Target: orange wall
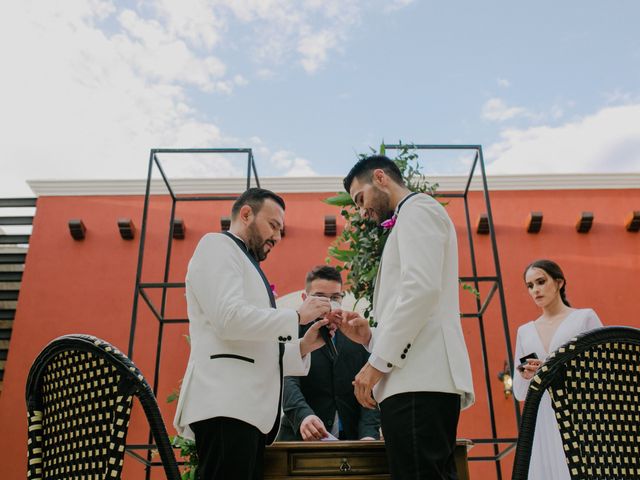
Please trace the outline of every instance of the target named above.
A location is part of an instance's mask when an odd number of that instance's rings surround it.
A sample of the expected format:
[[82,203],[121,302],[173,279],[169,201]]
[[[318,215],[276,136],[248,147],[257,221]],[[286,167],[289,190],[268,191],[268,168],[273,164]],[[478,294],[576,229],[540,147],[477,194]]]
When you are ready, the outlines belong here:
[[[26,412],[24,404],[24,385],[31,362],[49,340],[66,333],[91,333],[127,350],[138,252],[139,230],[134,241],[121,240],[115,223],[118,217],[130,217],[140,228],[143,200],[140,196],[82,197],[40,197],[38,204],[0,400],[0,467],[3,479],[25,479],[26,461]],[[563,191],[499,191],[490,193],[493,210],[513,345],[517,326],[539,315],[522,285],[522,268],[533,259],[547,256],[559,262],[567,275],[567,295],[574,306],[594,308],[605,324],[622,324],[640,327],[640,319],[634,314],[633,287],[640,271],[640,234],[627,232],[622,224],[630,211],[640,209],[640,190],[571,190]],[[339,213],[320,201],[326,194],[284,194],[288,206],[286,214],[286,236],[264,264],[265,271],[280,295],[301,289],[305,273],[313,265],[323,263],[332,238],[323,236],[323,215]],[[229,213],[230,201],[202,203],[181,202],[176,213],[186,221],[186,240],[174,241],[170,281],[183,281],[187,262],[199,238],[206,232],[219,230],[220,217]],[[516,434],[512,400],[504,398],[497,376],[507,356],[499,313],[499,299],[496,295],[484,319],[491,384],[496,411],[498,437],[510,437]],[[475,319],[463,319],[463,327],[472,360],[477,403],[462,414],[458,436],[469,438],[491,436],[478,325]],[[189,350],[183,336],[187,331],[187,325],[168,325],[165,330],[161,362],[158,397],[167,425],[171,425],[175,404],[165,404],[166,396],[178,386]],[[152,197],[144,267],[143,281],[162,281],[170,204],[165,197]],[[141,303],[133,359],[151,382],[158,327],[157,323]],[[447,207],[459,232],[461,275],[471,275],[462,201],[454,198]],[[480,276],[495,274],[489,236],[474,235]],[[595,225],[589,234],[576,234],[574,226],[580,211],[594,211]],[[531,210],[544,211],[543,229],[538,235],[526,234],[525,222]],[[66,223],[72,218],[82,218],[88,230],[85,241],[72,241]],[[185,316],[183,292],[174,291],[169,297],[168,314],[177,317]],[[472,478],[495,478],[495,467],[489,462],[471,464]],[[144,443],[146,436],[138,410],[132,421],[130,441]],[[485,209],[480,192],[470,195],[472,223]],[[131,460],[126,462],[126,478],[140,478],[141,467]],[[463,292],[463,312],[474,309],[473,297]],[[471,455],[491,455],[491,448],[477,445]],[[503,463],[504,478],[509,478],[512,454]]]

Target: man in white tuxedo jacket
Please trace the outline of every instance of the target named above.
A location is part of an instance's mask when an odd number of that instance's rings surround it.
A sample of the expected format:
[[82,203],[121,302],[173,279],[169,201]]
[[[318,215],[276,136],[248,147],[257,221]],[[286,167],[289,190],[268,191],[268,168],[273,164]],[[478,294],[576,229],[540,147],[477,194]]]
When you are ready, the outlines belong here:
[[459,411],[470,406],[474,400],[470,363],[460,323],[457,240],[454,226],[441,204],[428,195],[411,193],[405,186],[400,171],[393,161],[377,154],[359,161],[344,180],[345,188],[363,214],[391,229],[383,251],[374,291],[373,308],[374,329],[369,327],[368,321],[353,312],[343,312],[341,330],[353,339],[367,346],[371,354],[368,362],[356,377],[354,384],[356,396],[362,405],[375,408],[377,402],[381,411],[381,423],[393,479],[456,479],[454,452]]
[[208,233],[200,241],[189,264],[186,279],[186,293],[191,344],[190,356],[182,384],[174,425],[179,434],[187,438],[195,439],[199,461],[198,478],[202,480],[221,479],[253,480],[262,478],[264,447],[275,439],[279,423],[282,382],[283,375],[306,375],[310,365],[310,352],[324,345],[319,329],[327,320],[316,322],[302,339],[298,340],[298,327],[321,317],[331,309],[327,298],[309,297],[298,310],[276,309],[273,294],[259,264],[280,240],[284,221],[284,200],[269,190],[253,188],[243,193],[233,205],[229,233]]

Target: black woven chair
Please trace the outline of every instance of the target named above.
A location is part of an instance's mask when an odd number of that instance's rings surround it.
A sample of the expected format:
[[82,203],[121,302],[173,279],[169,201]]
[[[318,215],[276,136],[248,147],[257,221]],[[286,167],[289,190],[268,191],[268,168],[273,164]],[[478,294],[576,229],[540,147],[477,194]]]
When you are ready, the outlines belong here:
[[559,428],[572,480],[610,479],[621,480],[640,479],[640,330],[628,327],[604,327],[579,335],[561,347],[548,358],[532,381],[525,401],[513,470],[512,480],[527,479],[539,402],[545,390],[549,391]]
[[128,358],[109,343],[88,335],[67,335],[54,340],[45,347],[32,365],[27,382],[26,395],[28,414],[28,478],[32,480],[41,479],[111,480],[120,478],[125,454],[125,442],[134,395],[140,399],[168,479],[180,480],[180,473],[153,392],[139,370]]

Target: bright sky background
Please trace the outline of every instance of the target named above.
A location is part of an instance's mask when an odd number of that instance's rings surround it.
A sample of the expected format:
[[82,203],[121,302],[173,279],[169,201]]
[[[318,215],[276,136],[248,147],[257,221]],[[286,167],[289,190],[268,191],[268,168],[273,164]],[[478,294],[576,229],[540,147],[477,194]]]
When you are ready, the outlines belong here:
[[[31,195],[25,179],[70,178],[144,178],[150,147],[252,147],[260,176],[344,175],[359,153],[382,142],[482,144],[490,173],[640,172],[640,3],[636,0],[601,1],[579,0],[525,2],[503,1],[339,0],[201,0],[113,1],[95,0],[12,0],[4,2],[0,19],[0,197]],[[226,157],[198,163],[183,158],[174,171],[181,176],[243,175],[243,161]],[[427,173],[461,173],[467,170],[464,157],[424,157]]]

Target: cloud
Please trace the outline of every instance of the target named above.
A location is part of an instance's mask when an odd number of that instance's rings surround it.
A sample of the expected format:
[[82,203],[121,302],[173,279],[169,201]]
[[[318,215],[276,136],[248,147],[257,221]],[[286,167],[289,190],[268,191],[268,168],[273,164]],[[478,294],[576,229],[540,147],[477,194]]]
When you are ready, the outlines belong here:
[[605,92],[604,97],[608,105],[612,105],[617,104],[617,105],[624,104],[628,104],[640,102],[640,96],[627,92],[623,91],[619,89],[617,89],[607,92]]
[[292,152],[284,150],[280,150],[271,155],[271,164],[278,170],[282,171],[282,175],[290,177],[294,177],[313,176],[318,174],[312,169],[309,160],[297,156]]
[[303,2],[296,0],[222,0],[217,4],[223,15],[232,15],[239,23],[251,26],[252,41],[247,45],[255,61],[260,67],[259,76],[269,75],[274,66],[297,62],[308,74],[314,74],[326,64],[332,51],[340,51],[340,46],[346,41],[349,31],[359,23],[361,12],[366,4],[363,0],[307,0]]
[[332,31],[322,31],[306,37],[302,38],[299,43],[298,50],[302,55],[301,63],[304,69],[309,73],[314,73],[326,62],[328,50],[336,47],[338,40]]
[[[62,2],[8,2],[0,19],[0,56],[3,60],[3,76],[0,88],[0,147],[3,165],[0,188],[6,194],[29,195],[24,178],[106,178],[143,177],[150,147],[217,147],[251,143],[220,130],[195,103],[204,91],[212,103],[219,95],[230,95],[251,82],[279,75],[278,68],[294,64],[311,75],[325,66],[333,53],[340,51],[351,29],[359,22],[362,10],[376,7],[359,0],[157,0],[153,2],[130,2],[111,0],[66,0]],[[282,170],[289,174],[313,174],[309,161],[291,154],[290,164]],[[205,168],[212,174],[229,175],[236,167],[222,162],[209,162]],[[254,72],[234,69],[252,59],[258,63]],[[183,172],[200,172],[199,167],[184,160]]]
[[114,36],[113,41],[120,54],[127,62],[144,76],[164,82],[173,83],[192,84],[205,91],[219,91],[230,94],[230,83],[217,81],[225,76],[226,66],[220,59],[213,55],[200,55],[185,42],[173,33],[164,25],[153,19],[143,19],[134,11],[125,9],[118,16],[118,20],[124,32]]
[[640,171],[640,103],[636,104],[604,108],[583,118],[556,127],[540,126],[524,129],[506,129],[501,132],[501,140],[488,147],[485,157],[489,160],[488,171],[494,174],[547,173],[583,173]]
[[317,173],[312,167],[310,161],[288,150],[283,149],[277,150],[273,154],[260,137],[251,137],[249,140],[249,145],[252,149],[255,156],[261,158],[267,158],[269,162],[265,169],[267,176],[279,175],[291,177],[304,177],[317,175]]
[[502,123],[509,120],[522,119],[540,123],[544,121],[556,121],[562,118],[565,114],[565,108],[571,108],[575,105],[570,101],[566,101],[554,104],[549,107],[547,111],[535,111],[519,106],[510,106],[501,98],[495,97],[486,101],[482,108],[481,114],[482,118],[489,121]]
[[[151,147],[207,146],[224,144],[226,140],[217,127],[200,118],[185,93],[185,86],[195,84],[203,89],[214,88],[222,80],[238,83],[238,79],[223,79],[224,69],[214,60],[200,64],[197,57],[156,22],[145,20],[126,10],[116,12],[109,2],[71,2],[12,2],[11,10],[0,22],[0,52],[8,68],[4,69],[0,101],[3,106],[0,116],[0,149],[11,164],[12,178],[4,177],[1,183],[10,182],[12,192],[25,188],[21,178],[102,178],[145,177],[145,160]],[[98,26],[105,16],[116,14],[124,30],[110,36]],[[181,69],[198,66],[187,73]],[[179,65],[168,65],[177,60]]]
[[509,80],[504,78],[498,78],[497,81],[498,85],[502,87],[507,88],[511,86],[511,84]]
[[275,77],[275,73],[273,70],[266,68],[262,68],[258,69],[257,74],[258,78],[265,79],[271,79]]
[[163,19],[167,29],[173,36],[180,37],[195,46],[210,49],[218,44],[226,29],[226,24],[219,14],[212,7],[212,2],[205,0],[155,0],[155,9],[159,17]]
[[501,98],[491,98],[483,105],[482,112],[482,117],[487,120],[502,122],[528,113],[526,109],[521,107],[509,107]]
[[386,2],[387,4],[384,9],[387,12],[391,12],[404,8],[413,3],[414,3],[415,0],[392,0],[388,2]]
[[[164,172],[171,179],[185,178],[189,179],[239,177],[246,175],[246,154],[242,155],[220,154],[202,154],[159,154],[158,156]],[[155,178],[160,178],[159,172],[154,172]]]
[[549,114],[552,119],[559,119],[563,117],[565,112],[564,113],[564,108],[559,105],[553,105],[550,110]]

